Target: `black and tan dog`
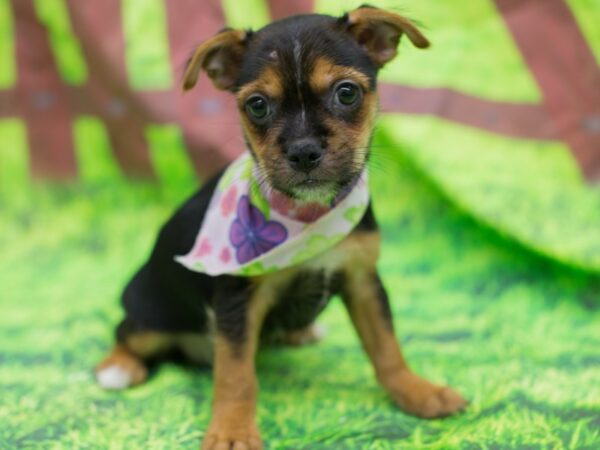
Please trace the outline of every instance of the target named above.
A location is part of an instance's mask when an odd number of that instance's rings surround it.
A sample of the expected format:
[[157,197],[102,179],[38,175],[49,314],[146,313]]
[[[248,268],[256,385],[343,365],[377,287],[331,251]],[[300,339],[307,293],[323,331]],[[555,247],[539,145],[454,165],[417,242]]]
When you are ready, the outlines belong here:
[[[258,277],[224,276],[213,277],[188,270],[172,258],[190,251],[219,177],[214,178],[184,204],[162,228],[151,257],[130,282],[122,295],[127,315],[117,330],[117,343],[111,353],[97,368],[97,379],[104,388],[123,388],[141,383],[147,378],[146,361],[176,347],[194,361],[214,360],[214,399],[212,420],[204,438],[203,449],[257,449],[262,447],[255,419],[257,388],[254,359],[261,336],[277,334],[292,345],[316,339],[313,323],[331,296],[340,294],[373,366],[378,380],[402,410],[424,418],[444,417],[463,408],[466,402],[450,388],[434,385],[410,371],[395,337],[388,298],[376,270],[380,239],[370,206],[356,229],[333,249],[307,263]],[[217,88],[231,91],[236,97],[248,147],[268,184],[274,189],[300,201],[339,191],[355,181],[366,163],[377,108],[376,77],[379,69],[396,55],[399,39],[404,33],[416,47],[425,48],[430,43],[409,20],[393,13],[365,6],[338,18],[322,15],[302,15],[275,22],[256,32],[226,29],[197,48],[185,72],[184,89],[193,88],[201,70],[206,72]]]

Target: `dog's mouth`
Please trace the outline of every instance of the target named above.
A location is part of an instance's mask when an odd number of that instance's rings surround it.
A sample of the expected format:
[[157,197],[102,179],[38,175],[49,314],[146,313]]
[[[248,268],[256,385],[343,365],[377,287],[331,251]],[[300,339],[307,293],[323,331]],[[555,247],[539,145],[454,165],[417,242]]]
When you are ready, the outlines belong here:
[[297,182],[291,188],[302,189],[319,189],[325,186],[330,186],[333,182],[330,180],[325,180],[312,177],[309,175],[304,179]]
[[327,204],[336,196],[335,181],[312,177],[307,175],[302,179],[294,182],[289,185],[286,190],[294,198],[301,201]]
[[330,204],[336,197],[342,193],[358,179],[364,167],[358,168],[349,157],[348,159],[326,161],[318,167],[308,172],[293,170],[283,161],[278,161],[278,164],[260,162],[259,169],[260,177],[268,187],[284,194],[288,197],[300,202]]
[[289,184],[285,191],[289,196],[304,202],[315,203],[320,203],[326,205],[330,205],[337,198],[344,195],[358,182],[361,172],[348,174],[341,178],[328,179],[315,177],[308,175],[302,179],[296,181],[292,184]]

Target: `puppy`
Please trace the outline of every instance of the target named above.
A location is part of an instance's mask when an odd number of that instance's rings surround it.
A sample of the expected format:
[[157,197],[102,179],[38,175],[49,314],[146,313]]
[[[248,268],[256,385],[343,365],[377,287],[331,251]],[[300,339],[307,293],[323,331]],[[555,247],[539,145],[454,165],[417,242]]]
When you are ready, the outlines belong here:
[[[212,419],[203,440],[203,449],[260,449],[262,445],[255,418],[257,389],[254,361],[260,339],[278,339],[294,346],[319,338],[313,322],[332,296],[340,295],[374,368],[376,379],[403,411],[424,418],[442,417],[461,410],[466,402],[452,389],[434,385],[410,371],[395,337],[389,300],[376,269],[380,242],[378,228],[368,200],[365,177],[370,142],[378,105],[375,79],[379,69],[395,57],[400,37],[405,34],[415,47],[425,48],[430,44],[414,24],[402,16],[365,5],[338,18],[322,15],[300,15],[275,22],[255,32],[227,29],[200,45],[192,56],[184,76],[184,90],[193,88],[201,71],[205,71],[217,88],[234,93],[238,104],[248,155],[234,176],[226,170],[209,181],[164,224],[148,262],[139,270],[122,293],[126,316],[116,331],[116,346],[96,370],[99,385],[110,390],[141,384],[147,377],[146,361],[170,350],[179,349],[193,361],[214,363],[214,398]],[[315,230],[332,217],[336,218],[322,229],[338,232],[322,239],[312,239]],[[344,213],[355,211],[347,224],[337,212],[343,203],[355,201]],[[197,261],[212,251],[219,255],[212,266]],[[237,182],[250,186],[248,196],[239,195]],[[225,242],[220,254],[214,242]],[[293,242],[287,248],[278,241]],[[252,201],[253,191],[260,200]]]

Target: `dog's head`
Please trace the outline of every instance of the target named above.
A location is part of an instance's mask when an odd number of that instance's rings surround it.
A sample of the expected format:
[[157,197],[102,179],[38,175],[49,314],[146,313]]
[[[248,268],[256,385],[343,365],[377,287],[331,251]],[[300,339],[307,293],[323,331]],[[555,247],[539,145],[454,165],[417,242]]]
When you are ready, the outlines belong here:
[[204,70],[217,88],[230,91],[236,95],[245,138],[262,174],[270,186],[294,198],[327,200],[357,179],[366,163],[377,108],[376,77],[378,70],[395,56],[400,37],[405,34],[416,47],[425,48],[430,44],[410,20],[396,14],[365,5],[339,18],[322,15],[300,15],[275,22],[255,32],[227,29],[197,47],[184,74],[184,90],[192,89],[200,72]]

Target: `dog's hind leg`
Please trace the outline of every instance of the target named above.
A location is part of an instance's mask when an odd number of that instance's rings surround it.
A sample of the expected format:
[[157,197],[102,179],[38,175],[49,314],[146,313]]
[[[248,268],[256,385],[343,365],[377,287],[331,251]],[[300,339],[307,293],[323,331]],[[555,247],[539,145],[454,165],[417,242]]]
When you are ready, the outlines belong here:
[[114,346],[109,354],[95,369],[97,382],[103,388],[109,390],[123,389],[143,383],[149,374],[145,361],[170,350],[176,342],[172,334],[150,331],[145,331],[132,334],[119,340]]

